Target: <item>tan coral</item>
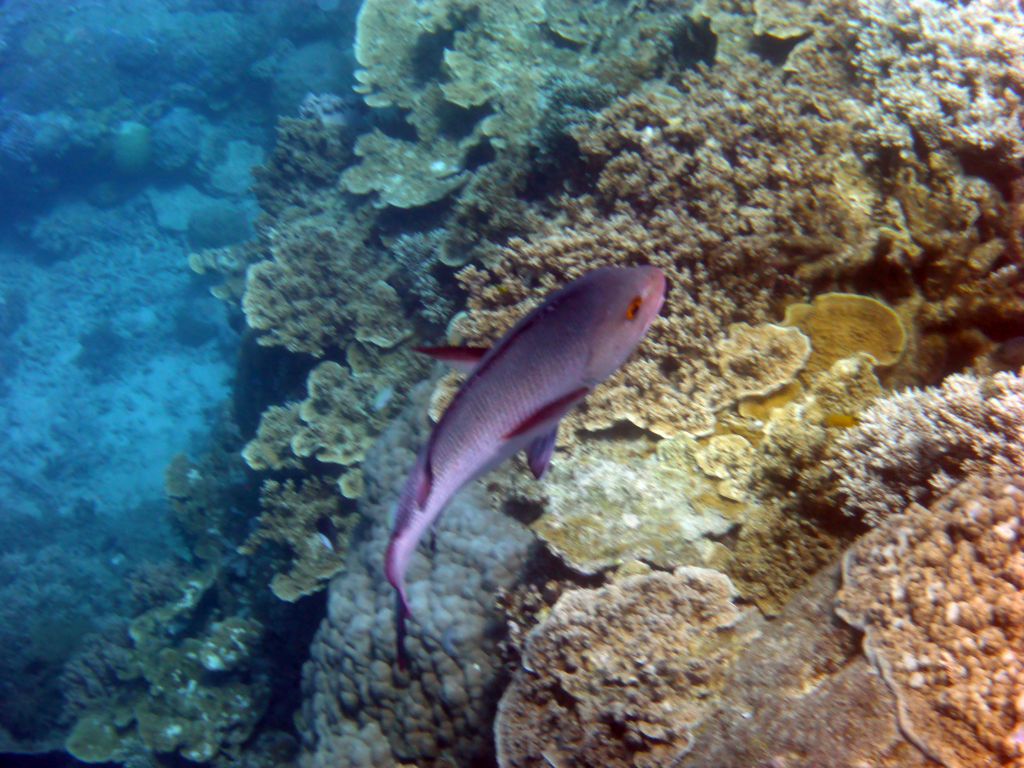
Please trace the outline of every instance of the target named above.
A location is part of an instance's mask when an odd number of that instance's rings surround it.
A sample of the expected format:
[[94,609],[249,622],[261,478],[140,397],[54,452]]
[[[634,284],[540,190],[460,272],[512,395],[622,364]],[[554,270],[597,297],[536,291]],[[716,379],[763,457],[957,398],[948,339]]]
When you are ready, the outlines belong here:
[[987,378],[962,373],[948,377],[940,387],[903,391],[878,400],[861,415],[858,425],[841,433],[823,468],[836,476],[838,483],[838,504],[846,514],[875,524],[914,501],[926,505],[966,476],[997,471],[1010,472],[1024,464],[1024,376],[1003,371]]
[[351,535],[359,516],[345,511],[334,485],[312,477],[298,482],[288,480],[282,483],[267,479],[262,486],[260,500],[262,511],[258,519],[258,527],[239,548],[240,553],[252,555],[268,542],[284,545],[289,551],[287,567],[273,577],[270,587],[276,596],[289,602],[322,589],[328,580],[343,567]]
[[356,308],[357,327],[355,337],[357,341],[390,350],[411,334],[412,329],[404,319],[401,301],[396,290],[383,280],[378,280],[369,286],[363,301]]
[[350,368],[332,361],[322,363],[311,372],[307,380],[308,397],[298,407],[301,423],[292,435],[291,450],[298,457],[314,457],[323,462],[350,466],[360,464],[374,437],[401,405],[403,399],[389,395],[382,398],[382,392],[391,393],[409,387],[427,372],[426,362],[408,350],[400,349],[390,352],[374,352],[364,347],[359,354],[366,358],[367,371],[360,373],[353,372]]
[[1020,704],[1024,681],[1024,475],[970,478],[928,508],[913,504],[902,514],[894,514],[850,549],[844,561],[844,585],[836,608],[843,618],[864,631],[865,650],[899,700],[899,722],[904,733],[928,755],[948,768],[991,768],[1024,765],[1024,707]]
[[804,260],[808,251],[851,258],[875,240],[869,211],[837,185],[837,169],[866,174],[854,157],[820,148],[849,146],[848,124],[810,104],[812,94],[759,60],[743,57],[740,65],[685,74],[680,88],[657,82],[613,103],[575,137],[597,176],[592,194],[560,199],[558,215],[529,237],[510,240],[486,270],[469,267],[458,275],[470,294],[470,313],[457,324],[457,332],[474,343],[496,338],[543,293],[599,264],[649,262],[665,270],[671,287],[665,309],[630,363],[589,398],[585,407],[568,418],[569,429],[599,430],[624,420],[668,438],[682,430],[695,434],[712,434],[718,415],[737,398],[721,377],[717,352],[732,323],[758,325],[774,318],[780,296],[798,291],[785,277],[787,259]]
[[696,459],[704,473],[719,480],[717,485],[718,493],[724,497],[736,501],[745,501],[747,497],[749,481],[754,462],[755,450],[748,440],[737,434],[714,435],[702,443],[696,454]]
[[291,442],[302,423],[297,402],[284,406],[270,406],[262,415],[256,436],[246,444],[242,451],[242,456],[249,467],[255,471],[294,469],[301,467],[301,460],[292,451]]
[[594,573],[633,559],[641,559],[663,568],[684,564],[705,564],[713,550],[712,541],[732,529],[735,524],[715,508],[694,505],[688,494],[693,485],[685,472],[652,458],[639,462],[622,461],[595,446],[564,460],[556,458],[537,493],[544,498],[544,513],[529,526],[547,546],[573,568],[584,573]]
[[[243,305],[248,325],[263,333],[257,338],[261,345],[280,345],[293,352],[304,352],[322,358],[328,348],[342,348],[361,335],[390,346],[411,331],[393,292],[380,286],[388,268],[370,242],[374,215],[363,209],[340,219],[332,213],[305,217],[268,232],[269,246],[272,258],[249,267]],[[387,317],[387,332],[382,335],[376,327],[384,312]]]
[[807,337],[797,328],[790,328],[768,323],[756,326],[738,322],[729,327],[727,336],[718,346],[718,364],[726,382],[732,389],[733,396],[738,399],[755,396],[763,397],[780,389],[794,380],[811,355],[811,344]]
[[732,602],[733,590],[728,578],[718,572],[700,568],[682,567],[671,573],[630,576],[596,590],[581,589],[563,593],[544,622],[532,630],[527,639],[522,664],[501,700],[495,727],[498,762],[502,768],[574,762],[618,768],[668,768],[689,751],[702,720],[723,683],[725,674],[746,638],[736,625],[742,615]]
[[884,303],[867,296],[841,293],[829,293],[817,296],[811,304],[796,303],[787,307],[784,324],[797,327],[811,339],[813,351],[807,363],[806,376],[808,381],[829,368],[836,361],[861,352],[872,356],[878,365],[890,366],[898,361],[906,346],[906,334],[898,315]]
[[408,122],[415,132],[414,140],[397,139],[375,130],[359,138],[355,151],[362,161],[341,174],[346,189],[358,194],[377,193],[383,203],[403,208],[423,205],[443,198],[471,178],[466,168],[468,154],[485,141],[502,156],[515,153],[531,138],[549,101],[552,84],[563,77],[582,87],[597,82],[622,90],[662,67],[671,49],[671,37],[657,33],[683,14],[670,4],[626,11],[614,3],[583,3],[578,0],[511,2],[481,2],[477,0],[445,0],[427,5],[409,0],[370,0],[363,4],[357,17],[354,52],[361,69],[356,70],[357,89],[370,107],[406,109]]

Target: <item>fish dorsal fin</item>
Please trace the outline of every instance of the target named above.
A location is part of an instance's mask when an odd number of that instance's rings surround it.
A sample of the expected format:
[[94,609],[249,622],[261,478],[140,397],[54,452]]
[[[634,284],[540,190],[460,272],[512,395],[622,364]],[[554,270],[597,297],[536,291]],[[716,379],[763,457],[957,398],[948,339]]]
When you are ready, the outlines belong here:
[[585,397],[590,391],[588,387],[583,386],[571,391],[565,395],[543,406],[525,419],[511,431],[505,435],[505,439],[509,439],[523,435],[548,422],[554,422],[557,429],[557,423],[574,405]]
[[557,423],[549,432],[534,439],[526,449],[527,462],[533,475],[537,480],[541,479],[549,465],[554,452],[558,427]]
[[475,347],[441,346],[435,347],[417,347],[413,349],[417,352],[426,355],[445,363],[457,370],[468,373],[472,371],[483,357],[489,351],[487,348]]

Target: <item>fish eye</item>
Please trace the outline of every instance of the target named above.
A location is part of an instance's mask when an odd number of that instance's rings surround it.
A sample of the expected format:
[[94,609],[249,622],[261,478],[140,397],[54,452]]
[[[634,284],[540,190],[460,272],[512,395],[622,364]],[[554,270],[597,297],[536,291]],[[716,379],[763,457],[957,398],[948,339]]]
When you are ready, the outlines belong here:
[[626,314],[627,319],[633,320],[636,316],[643,303],[641,296],[635,296],[627,307]]

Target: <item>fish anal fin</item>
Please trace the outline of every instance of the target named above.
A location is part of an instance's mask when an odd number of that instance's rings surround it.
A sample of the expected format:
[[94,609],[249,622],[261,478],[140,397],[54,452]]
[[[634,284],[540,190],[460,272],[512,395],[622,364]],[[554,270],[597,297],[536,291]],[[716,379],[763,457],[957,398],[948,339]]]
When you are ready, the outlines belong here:
[[589,388],[584,386],[576,389],[557,399],[543,406],[505,435],[505,439],[509,439],[523,435],[538,427],[550,421],[558,422],[562,416],[589,393]]
[[436,346],[438,347],[418,347],[414,348],[416,352],[426,355],[449,365],[456,370],[470,373],[489,350],[485,348],[476,347]]
[[537,480],[541,479],[549,465],[555,449],[558,425],[549,431],[549,432],[534,439],[526,449],[527,462],[532,473]]

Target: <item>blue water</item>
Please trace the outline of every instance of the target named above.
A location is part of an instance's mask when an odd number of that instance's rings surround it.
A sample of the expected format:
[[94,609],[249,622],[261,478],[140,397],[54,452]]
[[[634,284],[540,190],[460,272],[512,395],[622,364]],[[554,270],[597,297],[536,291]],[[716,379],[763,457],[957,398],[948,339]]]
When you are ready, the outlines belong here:
[[[294,115],[305,94],[351,90],[353,3],[262,2],[187,0],[80,1],[14,0],[0,5],[0,394],[0,749],[2,765],[18,764],[14,754],[50,753],[49,765],[72,762],[62,745],[75,716],[69,713],[61,673],[89,637],[124,634],[125,622],[160,599],[131,593],[154,570],[190,569],[196,561],[171,514],[164,488],[164,470],[177,453],[199,458],[219,439],[213,433],[230,404],[243,327],[238,310],[210,295],[211,282],[188,269],[190,251],[225,246],[250,238],[258,207],[250,191],[252,170],[272,149],[277,115]],[[245,526],[252,509],[238,513]]]

